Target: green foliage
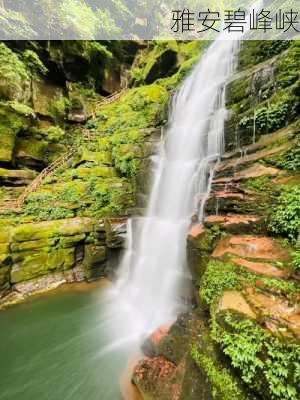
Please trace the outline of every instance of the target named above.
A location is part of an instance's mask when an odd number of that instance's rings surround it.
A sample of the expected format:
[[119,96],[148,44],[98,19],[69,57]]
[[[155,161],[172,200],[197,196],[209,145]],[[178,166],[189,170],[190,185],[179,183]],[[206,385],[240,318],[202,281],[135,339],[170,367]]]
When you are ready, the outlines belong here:
[[[297,101],[297,99],[292,96],[288,94],[283,94],[277,99],[268,105],[265,105],[255,110],[255,126],[257,134],[263,134],[277,130],[285,126],[286,123],[291,120],[296,116],[295,112]],[[254,116],[252,111],[251,114],[248,114],[242,118],[239,122],[239,127],[243,132],[243,130],[252,131],[254,128]]]
[[237,267],[230,263],[225,263],[215,260],[211,260],[208,264],[200,283],[200,288],[199,295],[201,300],[205,302],[209,306],[213,305],[222,295],[225,290],[235,289],[240,286],[240,283],[238,275]]
[[217,321],[214,319],[214,338],[220,345],[223,351],[230,359],[232,364],[239,372],[244,382],[248,384],[251,388],[268,398],[276,400],[294,400],[298,399],[299,392],[297,388],[299,388],[300,346],[293,343],[284,342],[266,331],[253,321],[227,311],[218,316]]
[[33,198],[28,200],[25,206],[24,215],[31,216],[32,220],[36,221],[49,220],[53,220],[66,218],[73,217],[74,213],[73,211],[60,206],[56,206],[53,201],[55,199],[52,194],[47,194],[41,193],[43,194],[36,194]]
[[48,70],[40,59],[36,52],[35,52],[31,50],[26,50],[23,54],[23,59],[25,64],[28,68],[31,71],[35,73],[45,74],[49,71]]
[[242,69],[245,69],[264,61],[270,58],[279,54],[290,46],[291,42],[289,41],[278,40],[278,41],[274,40],[262,41],[252,40],[250,41],[244,41],[242,45],[242,49],[239,62]]
[[293,255],[293,260],[292,264],[295,271],[298,272],[300,271],[300,250],[297,250]]
[[269,188],[269,186],[271,182],[272,177],[268,176],[263,176],[249,180],[246,181],[245,186],[250,189],[261,192],[262,191],[264,191]]
[[299,171],[300,169],[300,140],[298,140],[293,147],[283,154],[275,158],[275,157],[270,160],[267,160],[272,164],[277,166],[280,168],[292,171]]
[[62,141],[65,137],[65,131],[61,128],[58,126],[52,126],[42,131],[42,135],[47,139],[47,141],[54,143],[58,143]]
[[294,294],[298,292],[299,292],[299,288],[295,282],[286,280],[268,277],[260,277],[260,279],[263,283],[266,288],[272,291],[278,291],[283,295],[289,297]]
[[299,41],[292,41],[288,52],[285,56],[280,59],[275,72],[276,74],[276,81],[279,88],[287,87],[295,83],[299,77],[299,63],[300,55],[299,53],[300,49],[300,45]]
[[4,43],[0,43],[0,97],[7,100],[12,99],[10,100],[18,99],[22,98],[26,89],[28,89],[29,81],[30,78],[26,67],[17,54],[7,47]]
[[277,234],[287,237],[292,240],[295,240],[299,232],[300,224],[300,186],[298,185],[296,186],[290,186],[284,187],[282,192],[278,199],[278,203],[277,204],[272,211],[270,215],[270,220],[269,227],[271,231]]
[[67,98],[63,97],[61,97],[55,101],[51,103],[50,108],[50,112],[56,122],[58,123],[63,121],[70,107],[70,102]]
[[17,113],[17,114],[22,115],[26,117],[34,117],[35,115],[34,110],[26,104],[15,101],[9,101],[6,103],[8,107]]
[[223,368],[210,357],[208,355],[204,354],[194,345],[191,350],[191,355],[193,359],[200,368],[204,370],[208,377],[208,378],[212,385],[213,389],[212,394],[214,399],[231,400],[233,399],[242,400],[247,398],[240,388],[235,377],[227,369]]

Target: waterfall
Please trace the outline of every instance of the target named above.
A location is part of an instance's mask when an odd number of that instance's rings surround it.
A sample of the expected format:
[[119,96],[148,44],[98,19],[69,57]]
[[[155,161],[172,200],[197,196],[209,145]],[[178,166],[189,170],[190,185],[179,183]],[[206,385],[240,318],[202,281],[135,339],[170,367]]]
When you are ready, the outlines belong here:
[[115,327],[117,336],[125,340],[126,336],[130,339],[152,331],[160,325],[174,319],[183,306],[181,299],[187,276],[186,259],[186,239],[192,216],[196,214],[200,220],[203,216],[203,206],[209,192],[214,167],[224,148],[224,123],[226,118],[225,99],[225,85],[234,69],[238,45],[238,41],[214,41],[173,99],[170,111],[169,121],[156,163],[148,209],[145,217],[133,219],[130,223],[130,230],[129,245],[120,268],[120,274],[115,290],[116,299],[114,312],[118,313],[118,322]]

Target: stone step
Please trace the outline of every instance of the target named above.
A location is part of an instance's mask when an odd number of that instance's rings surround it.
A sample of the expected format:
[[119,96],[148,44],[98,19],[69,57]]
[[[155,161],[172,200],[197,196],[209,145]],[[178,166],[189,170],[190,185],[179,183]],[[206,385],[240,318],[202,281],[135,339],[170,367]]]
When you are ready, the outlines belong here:
[[217,165],[215,169],[215,177],[225,177],[229,175],[233,175],[235,171],[236,172],[248,167],[251,164],[261,160],[266,157],[270,157],[288,150],[291,146],[291,143],[285,143],[281,145],[270,149],[258,151],[252,154],[248,155],[241,156],[237,158],[233,158],[222,162]]
[[204,221],[204,226],[208,227],[217,226],[231,233],[255,233],[260,232],[264,230],[264,226],[263,217],[257,215],[235,214],[227,214],[225,215],[215,215],[207,216]]
[[269,277],[280,278],[288,278],[290,274],[287,270],[283,270],[278,268],[272,264],[269,263],[257,262],[250,261],[242,258],[234,258],[232,261],[237,265],[246,268],[252,272],[253,272],[260,275],[264,275]]
[[229,290],[224,292],[222,297],[219,302],[218,307],[217,306],[218,311],[227,310],[234,310],[238,312],[246,315],[251,318],[255,319],[256,318],[256,314],[255,313],[247,302],[242,293],[236,290]]
[[218,258],[228,255],[238,256],[240,258],[248,258],[256,260],[258,259],[279,262],[290,261],[291,257],[290,252],[286,249],[279,245],[277,241],[269,237],[262,236],[240,235],[228,237],[220,240],[212,255],[213,257]]
[[237,172],[233,172],[231,176],[217,177],[212,182],[212,184],[226,184],[226,183],[243,181],[245,180],[258,178],[264,176],[276,177],[284,174],[285,172],[273,167],[265,167],[264,165],[257,163],[241,171]]
[[246,289],[245,296],[250,306],[263,317],[265,318],[265,323],[267,328],[273,331],[280,332],[285,336],[289,332],[285,332],[285,328],[291,331],[296,337],[300,338],[300,304],[298,303],[290,304],[290,301],[280,296],[275,296],[260,292],[251,287]]

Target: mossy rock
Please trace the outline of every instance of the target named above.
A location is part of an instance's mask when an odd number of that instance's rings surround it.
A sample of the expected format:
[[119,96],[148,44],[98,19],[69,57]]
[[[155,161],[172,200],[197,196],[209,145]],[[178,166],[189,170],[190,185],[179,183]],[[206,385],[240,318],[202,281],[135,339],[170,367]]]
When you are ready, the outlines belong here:
[[61,236],[71,236],[79,234],[84,233],[95,231],[99,231],[104,230],[104,226],[101,225],[101,222],[96,222],[89,218],[80,218],[75,218],[51,221],[47,221],[35,223],[22,224],[14,228],[12,232],[12,241],[17,242],[23,242],[51,238]]
[[36,175],[35,171],[29,170],[15,170],[0,168],[0,183],[7,185],[27,185],[35,178],[37,174]]
[[99,165],[106,165],[110,166],[112,164],[111,153],[107,151],[97,152],[93,152],[85,150],[84,150],[81,157],[80,162],[80,163],[85,162],[92,162]]
[[26,66],[22,61],[20,57],[10,49],[2,42],[0,45],[0,98],[6,100],[28,101],[30,97],[30,81],[31,79],[29,71]]
[[[52,84],[52,83],[39,79],[33,81],[33,97],[32,99],[35,112],[43,116],[52,116],[56,109],[58,104],[63,101],[64,97],[62,88]],[[64,112],[64,110],[61,111]]]
[[10,266],[12,261],[11,256],[11,254],[7,253],[3,253],[1,254],[0,255],[0,267],[9,266]]
[[3,225],[5,226],[0,225],[0,243],[6,243],[10,241],[11,235],[11,231],[12,227],[11,227],[7,224]]
[[73,267],[75,262],[75,253],[74,248],[68,248],[64,249],[52,249],[49,251],[40,249],[39,252],[33,252],[29,254],[26,251],[26,256],[19,262],[14,264],[11,271],[11,283],[17,283],[29,280],[35,278],[39,276],[45,275],[53,271],[67,270]]
[[51,239],[46,238],[46,239],[35,240],[31,240],[22,242],[12,242],[10,246],[12,253],[16,253],[25,251],[36,250],[43,248],[48,247],[54,246],[56,244],[57,240],[56,238],[49,238]]
[[102,246],[98,246],[93,244],[89,244],[84,246],[84,255],[83,264],[85,272],[85,275],[88,280],[94,279],[104,275],[104,270],[105,266],[104,264],[107,258],[106,247]]
[[81,234],[73,235],[72,236],[60,237],[57,245],[60,247],[65,248],[73,247],[77,245],[81,242],[83,242],[86,237],[86,234],[84,233]]
[[25,165],[31,167],[36,167],[41,168],[45,166],[53,161],[66,151],[64,145],[50,143],[41,140],[37,140],[32,138],[27,137],[25,138],[19,138],[16,143],[15,156],[19,164]]
[[12,163],[13,159],[16,137],[19,132],[28,128],[31,123],[31,115],[25,114],[21,112],[15,110],[14,103],[10,103],[0,103],[0,161],[8,163]]
[[1,292],[6,291],[10,286],[10,267],[5,267],[1,266],[0,269],[0,298],[1,296]]
[[75,170],[76,176],[81,179],[83,179],[94,176],[94,177],[109,178],[113,178],[117,176],[114,168],[106,166],[100,166],[98,167],[94,167],[88,168],[80,167]]
[[217,243],[220,233],[218,229],[215,228],[211,229],[203,229],[200,234],[195,237],[189,235],[187,242],[187,248],[188,264],[192,274],[193,279],[197,282],[199,282],[199,280],[203,275],[207,265],[207,263],[212,252]]

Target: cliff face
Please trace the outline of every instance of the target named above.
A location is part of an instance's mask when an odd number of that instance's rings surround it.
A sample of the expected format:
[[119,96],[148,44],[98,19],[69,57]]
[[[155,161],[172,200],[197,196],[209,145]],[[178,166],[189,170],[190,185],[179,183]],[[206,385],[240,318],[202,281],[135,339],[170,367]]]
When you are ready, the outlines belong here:
[[138,44],[133,42],[69,42],[12,42],[0,43],[0,261],[0,292],[1,302],[14,301],[32,292],[46,289],[67,281],[97,278],[112,272],[114,261],[123,242],[125,219],[132,211],[143,212],[151,167],[149,157],[153,152],[164,123],[171,93],[199,56],[202,47],[200,43],[155,42]]
[[135,369],[133,379],[145,399],[254,399],[299,399],[300,318],[299,313],[299,252],[297,245],[300,224],[299,135],[299,42],[246,42],[241,45],[238,70],[227,87],[227,104],[229,115],[225,131],[225,143],[226,151],[216,168],[210,195],[205,208],[205,219],[203,225],[192,226],[187,241],[188,254],[195,290],[195,310],[181,317],[170,327],[161,328],[145,342],[144,349],[146,356]]

